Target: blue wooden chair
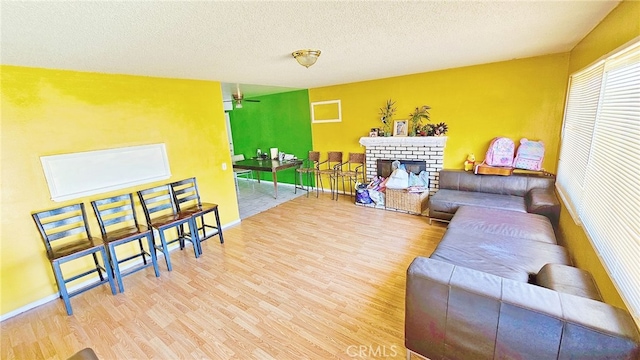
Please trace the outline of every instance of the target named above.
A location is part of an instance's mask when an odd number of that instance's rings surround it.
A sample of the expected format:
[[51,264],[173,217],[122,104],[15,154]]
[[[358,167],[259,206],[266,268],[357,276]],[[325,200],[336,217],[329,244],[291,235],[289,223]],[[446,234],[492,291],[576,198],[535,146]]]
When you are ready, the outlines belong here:
[[[202,253],[201,242],[211,237],[218,235],[221,243],[224,243],[219,214],[218,209],[218,205],[213,203],[202,203],[199,193],[196,179],[194,177],[171,183],[172,192],[179,214],[191,217],[195,226],[198,239],[199,252]],[[216,225],[212,225],[206,224],[204,216],[209,213],[213,213],[215,217]],[[209,233],[206,232],[209,228]]]
[[[130,193],[90,202],[91,203],[99,224],[103,240],[108,249],[108,254],[113,268],[120,292],[124,292],[122,277],[138,271],[150,266],[153,266],[156,278],[160,276],[158,267],[156,254],[153,250],[154,245],[151,230],[147,227],[138,223],[134,206],[133,197]],[[115,246],[137,241],[139,247],[139,251],[132,255],[122,259],[118,259]],[[126,262],[139,258],[143,259],[141,263],[128,269],[123,273],[120,269],[120,264]],[[146,239],[148,246],[149,252],[145,251],[142,239]],[[147,255],[151,261],[147,261]]]
[[[110,284],[112,294],[116,295],[116,289],[106,249],[102,241],[91,236],[87,222],[84,204],[80,203],[50,210],[33,213],[32,216],[39,230],[47,252],[47,256],[52,266],[59,291],[64,303],[68,316],[73,314],[70,298],[107,282]],[[65,278],[60,265],[89,255],[93,258],[94,267],[79,274]],[[98,274],[99,279],[72,291],[67,290],[67,283],[86,277],[95,273]],[[102,267],[98,260],[98,252],[102,257]]]
[[[160,244],[157,243],[156,238],[154,233],[154,251],[159,250],[163,252],[168,270],[172,270],[168,247],[172,243],[179,242],[180,250],[184,249],[185,241],[190,241],[193,245],[195,257],[198,258],[200,254],[199,249],[199,241],[193,220],[190,214],[183,214],[179,213],[172,194],[171,187],[167,184],[144,190],[137,192],[140,202],[143,208],[148,228],[156,229],[160,240]],[[176,229],[177,233],[177,237],[168,241],[166,239],[165,230]],[[188,226],[189,233],[185,233],[184,226]]]

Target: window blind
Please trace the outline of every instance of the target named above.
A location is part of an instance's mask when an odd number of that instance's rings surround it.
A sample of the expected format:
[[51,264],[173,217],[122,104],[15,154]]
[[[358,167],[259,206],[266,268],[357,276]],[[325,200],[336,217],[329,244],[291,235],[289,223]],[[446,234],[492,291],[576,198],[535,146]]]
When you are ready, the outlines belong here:
[[640,42],[585,71],[572,76],[566,108],[558,172],[558,190],[579,220],[638,324],[640,323]]
[[591,146],[591,141],[598,105],[604,67],[604,60],[579,73],[572,76],[570,80],[562,137],[562,144],[559,157],[557,183],[559,192],[562,198],[565,199],[575,221],[580,222],[577,209],[580,208],[583,189],[583,184]]

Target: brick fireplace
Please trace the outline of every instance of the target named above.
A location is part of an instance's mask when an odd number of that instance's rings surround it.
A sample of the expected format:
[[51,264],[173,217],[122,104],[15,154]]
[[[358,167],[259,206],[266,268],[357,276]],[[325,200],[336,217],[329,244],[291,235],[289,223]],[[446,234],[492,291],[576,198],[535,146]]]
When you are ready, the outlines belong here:
[[447,137],[361,137],[359,143],[366,147],[366,170],[367,180],[369,180],[377,174],[377,159],[390,160],[414,160],[425,161],[426,165],[426,170],[429,174],[429,191],[432,195],[438,188],[438,172],[443,168],[444,158],[444,150],[446,143]]

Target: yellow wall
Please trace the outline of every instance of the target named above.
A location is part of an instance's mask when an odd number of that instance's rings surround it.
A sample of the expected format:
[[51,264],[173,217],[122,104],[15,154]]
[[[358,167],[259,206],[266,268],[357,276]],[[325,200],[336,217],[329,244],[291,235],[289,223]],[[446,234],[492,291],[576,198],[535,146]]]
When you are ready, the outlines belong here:
[[[634,1],[624,1],[617,7],[587,36],[570,52],[570,74],[585,67],[640,35],[640,2]],[[564,245],[568,247],[577,266],[586,269],[592,273],[606,302],[621,307],[625,307],[624,303],[606,271],[601,261],[582,228],[574,223],[566,208],[562,208],[560,220],[561,238]]]
[[359,137],[368,136],[370,128],[383,127],[378,114],[388,98],[395,100],[398,110],[394,120],[406,119],[415,107],[425,104],[431,106],[431,123],[446,122],[449,127],[444,164],[444,168],[462,168],[468,153],[475,153],[478,161],[482,160],[492,138],[496,136],[506,136],[517,142],[523,137],[533,140],[543,140],[546,147],[546,154],[543,166],[550,172],[555,172],[563,105],[567,83],[568,53],[564,53],[418,74],[311,89],[309,93],[311,102],[338,99],[342,101],[342,123],[312,124],[314,150],[322,151],[322,158],[326,157],[326,151],[337,150],[356,152],[364,151],[358,143]]
[[628,0],[622,2],[613,10],[608,15],[603,21],[574,47],[570,54],[570,58],[569,75],[587,66],[607,54],[635,38],[640,36],[640,1],[632,1]]
[[[55,281],[38,232],[30,216],[31,212],[83,201],[88,207],[91,200],[136,190],[193,176],[197,178],[203,200],[219,204],[222,224],[239,219],[233,177],[230,169],[222,171],[222,163],[231,164],[219,82],[195,81],[50,70],[7,66],[1,66],[1,74],[1,195],[0,202],[2,227],[0,235],[1,257],[0,270],[1,314],[7,313],[57,292]],[[165,142],[172,175],[168,180],[81,199],[58,203],[51,201],[39,158],[41,156],[139,145]],[[100,233],[92,211],[87,208],[93,235]]]

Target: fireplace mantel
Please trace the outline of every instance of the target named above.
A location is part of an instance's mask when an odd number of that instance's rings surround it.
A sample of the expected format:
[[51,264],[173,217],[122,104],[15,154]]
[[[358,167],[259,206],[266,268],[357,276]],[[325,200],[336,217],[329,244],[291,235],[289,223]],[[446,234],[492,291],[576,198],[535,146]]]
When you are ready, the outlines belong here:
[[359,141],[360,144],[366,147],[383,146],[410,147],[420,146],[421,147],[445,147],[447,139],[447,136],[435,136],[413,137],[399,137],[361,137]]

